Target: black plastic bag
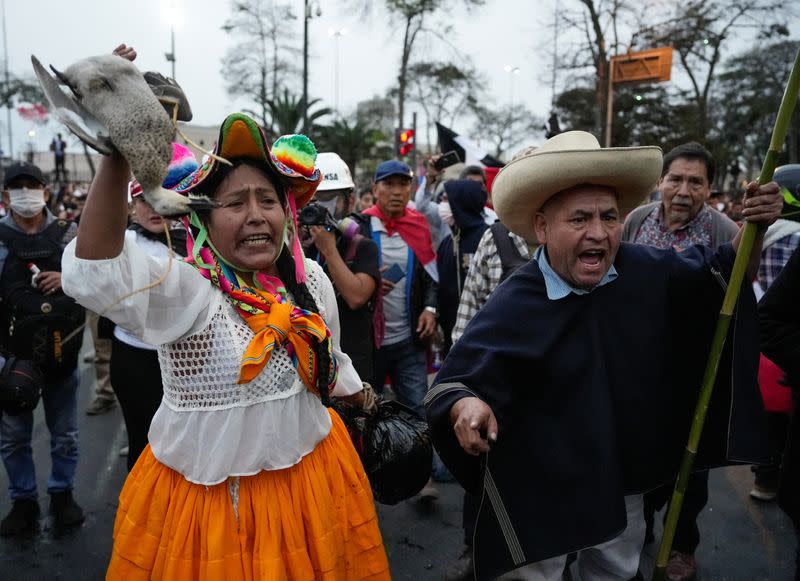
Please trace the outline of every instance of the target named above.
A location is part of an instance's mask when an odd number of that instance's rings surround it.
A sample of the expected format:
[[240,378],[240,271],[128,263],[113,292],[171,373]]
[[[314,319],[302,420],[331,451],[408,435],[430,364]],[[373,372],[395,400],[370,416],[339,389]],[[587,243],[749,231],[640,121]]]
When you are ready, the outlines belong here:
[[356,449],[360,456],[376,500],[384,504],[392,505],[416,495],[427,483],[431,474],[433,448],[426,421],[411,409],[396,401],[379,401],[376,412],[368,413],[342,410],[340,414],[348,427]]

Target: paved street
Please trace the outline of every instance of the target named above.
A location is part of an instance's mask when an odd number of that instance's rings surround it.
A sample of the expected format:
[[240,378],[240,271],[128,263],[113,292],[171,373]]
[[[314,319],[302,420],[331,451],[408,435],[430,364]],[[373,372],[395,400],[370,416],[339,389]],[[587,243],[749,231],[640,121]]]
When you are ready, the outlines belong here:
[[[111,546],[111,535],[118,492],[126,476],[125,460],[117,454],[126,441],[119,409],[98,417],[85,416],[84,410],[92,395],[93,383],[90,374],[84,373],[80,395],[81,458],[75,494],[77,501],[87,510],[87,520],[83,527],[62,538],[56,538],[47,519],[43,518],[41,534],[29,539],[0,539],[0,581],[39,581],[50,580],[89,581],[103,578]],[[748,498],[751,476],[746,466],[715,471],[712,475],[711,500],[701,520],[702,541],[698,556],[701,581],[791,581],[794,540],[790,524],[775,504],[757,504]],[[442,498],[431,506],[411,500],[392,507],[380,507],[381,526],[395,579],[419,581],[440,580],[448,563],[461,549],[461,490],[454,484],[441,485]],[[47,512],[46,481],[49,469],[48,434],[40,408],[37,413],[34,449],[43,515]],[[4,471],[0,471],[0,514],[5,515],[11,505],[6,495],[7,479]],[[656,546],[649,546],[649,553],[655,553]]]

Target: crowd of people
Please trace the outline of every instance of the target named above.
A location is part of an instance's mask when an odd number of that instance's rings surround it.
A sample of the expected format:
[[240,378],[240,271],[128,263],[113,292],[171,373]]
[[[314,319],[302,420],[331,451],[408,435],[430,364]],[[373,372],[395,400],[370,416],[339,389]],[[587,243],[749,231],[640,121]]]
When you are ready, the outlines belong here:
[[[778,498],[799,532],[798,427],[790,421],[797,390],[800,320],[789,306],[800,284],[800,224],[792,209],[800,205],[800,165],[778,168],[775,183],[746,185],[738,208],[711,192],[717,165],[701,143],[684,143],[663,155],[658,147],[602,148],[589,132],[567,131],[517,153],[490,184],[479,165],[443,170],[432,156],[421,180],[403,160],[391,159],[378,164],[369,189],[358,192],[350,169],[336,152],[318,153],[305,135],[282,136],[271,146],[262,129],[246,114],[234,113],[223,120],[213,154],[200,160],[176,142],[163,187],[206,203],[177,221],[162,217],[149,205],[122,154],[105,155],[90,186],[69,185],[52,197],[41,170],[26,162],[5,170],[0,228],[0,309],[3,373],[0,377],[0,449],[13,505],[0,524],[0,536],[18,536],[35,530],[41,516],[31,446],[34,407],[41,396],[51,440],[50,510],[58,527],[76,527],[86,518],[73,493],[79,448],[77,420],[79,337],[85,323],[92,329],[97,392],[86,413],[98,415],[120,405],[128,435],[128,477],[121,492],[107,579],[389,579],[390,573],[370,482],[337,407],[369,416],[383,398],[394,398],[426,421],[436,450],[419,500],[436,502],[438,481],[456,480],[463,488],[463,551],[446,573],[448,579],[559,580],[573,561],[583,580],[642,580],[639,562],[644,545],[654,540],[654,516],[668,501],[688,430],[714,327],[746,221],[757,226],[756,244],[720,371],[700,455],[690,480],[667,569],[670,581],[695,578],[699,515],[709,498],[708,469],[736,462],[754,465],[753,497],[766,502]],[[759,358],[779,370],[770,384],[760,372]],[[23,402],[21,385],[39,381],[41,389]],[[115,53],[132,61],[136,51],[123,45]],[[33,360],[42,376],[19,372]],[[445,361],[431,380],[436,355]],[[521,464],[537,479],[519,478]]]

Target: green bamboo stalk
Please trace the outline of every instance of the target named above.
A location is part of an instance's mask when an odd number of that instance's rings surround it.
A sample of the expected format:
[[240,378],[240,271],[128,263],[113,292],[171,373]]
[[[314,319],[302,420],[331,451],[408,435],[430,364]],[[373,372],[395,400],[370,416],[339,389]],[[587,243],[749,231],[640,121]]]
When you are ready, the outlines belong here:
[[[666,568],[686,490],[696,456],[721,357],[734,309],[738,299],[743,279],[753,250],[758,228],[755,224],[747,223],[743,230],[731,276],[722,305],[697,402],[693,421],[671,501],[668,510],[662,539],[657,556],[653,581],[664,581],[666,573]],[[800,51],[798,51],[778,112],[768,151],[764,160],[758,182],[763,185],[772,180],[779,153],[783,145],[800,90]]]

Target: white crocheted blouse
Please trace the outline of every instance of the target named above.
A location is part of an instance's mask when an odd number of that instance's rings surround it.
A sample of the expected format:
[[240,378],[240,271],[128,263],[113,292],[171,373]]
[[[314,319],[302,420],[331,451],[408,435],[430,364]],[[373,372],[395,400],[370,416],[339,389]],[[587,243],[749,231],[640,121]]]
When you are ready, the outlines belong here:
[[[147,254],[135,244],[132,231],[127,231],[121,255],[108,260],[86,260],[75,257],[75,241],[67,246],[62,259],[62,284],[64,292],[92,311],[101,312],[122,296],[155,282],[170,268],[163,283],[136,294],[110,309],[105,315],[142,341],[157,345],[165,394],[151,424],[148,441],[157,460],[181,473],[188,481],[209,486],[233,476],[251,475],[263,470],[277,470],[296,464],[327,436],[331,427],[330,416],[318,397],[303,386],[284,348],[276,349],[261,373],[249,383],[237,386],[241,357],[254,334],[222,292],[189,264]],[[328,278],[315,262],[306,260],[307,284],[333,336],[333,351],[339,366],[339,378],[333,394],[348,395],[363,389],[349,357],[340,350],[339,316],[334,291]]]

